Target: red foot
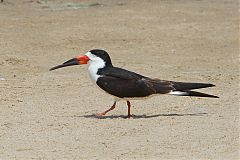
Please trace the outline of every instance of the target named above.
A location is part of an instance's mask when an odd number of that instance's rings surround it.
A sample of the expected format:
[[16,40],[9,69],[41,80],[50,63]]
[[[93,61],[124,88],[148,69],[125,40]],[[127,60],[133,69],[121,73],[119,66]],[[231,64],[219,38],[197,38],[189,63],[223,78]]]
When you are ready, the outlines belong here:
[[131,118],[132,116],[133,115],[129,115],[125,118]]
[[105,115],[110,111],[114,109],[116,105],[116,100],[113,105],[112,104],[111,108],[101,113],[98,113],[95,115],[100,116],[104,116]]
[[127,118],[130,118],[131,116],[131,110],[130,112],[131,105],[130,101],[127,101],[128,110],[128,114]]

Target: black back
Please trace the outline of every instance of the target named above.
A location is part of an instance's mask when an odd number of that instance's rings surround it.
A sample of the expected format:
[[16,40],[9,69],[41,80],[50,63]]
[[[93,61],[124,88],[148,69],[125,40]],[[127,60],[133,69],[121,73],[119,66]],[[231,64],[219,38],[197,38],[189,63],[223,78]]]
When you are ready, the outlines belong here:
[[102,75],[102,76],[98,78],[97,82],[96,82],[98,86],[110,94],[111,94],[120,98],[129,97],[144,97],[152,94],[152,89],[147,86],[142,80],[143,76],[137,74],[120,68],[114,67],[110,67],[108,68],[104,68],[98,71],[98,74]]
[[99,69],[98,74],[102,76],[98,78],[97,83],[98,86],[107,92],[113,95],[121,98],[134,97],[143,97],[158,93],[167,93],[173,89],[173,88],[169,82],[165,81],[161,81],[161,83],[160,84],[158,79],[158,83],[154,83],[155,81],[147,77],[141,75],[121,68],[115,67],[105,67],[107,68]]

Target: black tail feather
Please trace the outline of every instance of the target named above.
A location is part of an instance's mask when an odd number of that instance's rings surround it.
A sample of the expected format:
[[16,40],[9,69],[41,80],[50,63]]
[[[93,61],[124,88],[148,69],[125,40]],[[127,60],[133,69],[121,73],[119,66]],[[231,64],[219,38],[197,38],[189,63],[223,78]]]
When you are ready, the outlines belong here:
[[186,91],[196,89],[211,87],[215,86],[216,85],[205,83],[194,83],[178,82],[171,82],[175,85],[173,86],[176,90],[181,91]]
[[205,97],[216,98],[220,98],[218,96],[207,94],[199,92],[193,91],[186,91],[187,94],[185,95],[188,96],[201,97]]
[[145,79],[145,80],[149,86],[149,88],[155,93],[151,93],[153,94],[157,93],[162,94],[167,94],[181,96],[187,96],[202,97],[219,98],[218,96],[208,94],[194,91],[191,90],[197,89],[210,87],[214,87],[215,85],[208,83],[196,83],[180,82],[168,81],[156,79]]

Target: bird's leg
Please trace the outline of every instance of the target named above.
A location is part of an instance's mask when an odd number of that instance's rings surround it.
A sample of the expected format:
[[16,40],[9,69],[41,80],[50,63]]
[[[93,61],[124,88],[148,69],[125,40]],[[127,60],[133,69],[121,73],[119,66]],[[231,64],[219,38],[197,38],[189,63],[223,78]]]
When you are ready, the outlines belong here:
[[130,101],[127,101],[128,110],[128,114],[127,118],[130,118],[131,116],[130,110],[131,106],[131,105]]
[[115,103],[111,106],[112,107],[107,110],[103,112],[96,114],[99,116],[104,116],[105,115],[110,111],[114,109],[116,105],[116,101],[113,102]]

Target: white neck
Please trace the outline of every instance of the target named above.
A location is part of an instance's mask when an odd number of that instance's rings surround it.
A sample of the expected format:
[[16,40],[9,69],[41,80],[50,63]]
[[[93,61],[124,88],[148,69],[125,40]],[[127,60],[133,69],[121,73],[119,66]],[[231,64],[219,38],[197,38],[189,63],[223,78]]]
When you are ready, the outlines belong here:
[[94,82],[98,81],[96,80],[101,76],[97,74],[99,68],[100,69],[105,67],[105,63],[101,58],[94,55],[90,52],[89,52],[85,54],[90,58],[90,59],[88,63],[89,65],[88,69],[89,75],[92,81]]

